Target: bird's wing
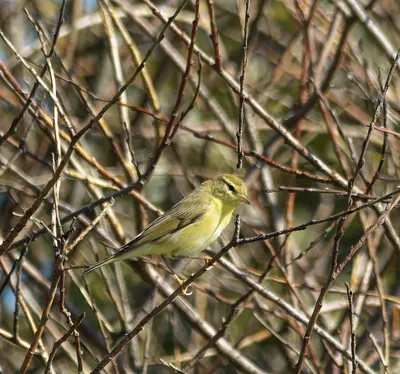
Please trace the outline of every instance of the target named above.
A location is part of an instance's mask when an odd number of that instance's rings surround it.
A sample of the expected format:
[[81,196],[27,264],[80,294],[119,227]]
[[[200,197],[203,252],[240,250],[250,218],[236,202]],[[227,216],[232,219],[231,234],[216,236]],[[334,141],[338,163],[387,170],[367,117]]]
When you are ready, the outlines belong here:
[[209,208],[211,205],[211,197],[209,198],[200,197],[196,193],[192,193],[186,198],[178,203],[166,213],[155,220],[140,234],[126,244],[116,253],[100,261],[82,273],[83,276],[102,266],[122,258],[127,253],[146,244],[150,244],[170,234],[176,233],[188,226],[196,223],[207,213]]
[[[152,222],[144,231],[122,247],[121,252],[128,249],[132,249],[136,247],[156,241],[165,236],[171,234],[176,233],[186,227],[199,221],[206,213],[210,205],[210,199],[205,199],[202,197],[194,195],[195,196],[188,196],[185,200],[183,209],[183,199],[167,212]],[[190,197],[190,201],[186,200]]]

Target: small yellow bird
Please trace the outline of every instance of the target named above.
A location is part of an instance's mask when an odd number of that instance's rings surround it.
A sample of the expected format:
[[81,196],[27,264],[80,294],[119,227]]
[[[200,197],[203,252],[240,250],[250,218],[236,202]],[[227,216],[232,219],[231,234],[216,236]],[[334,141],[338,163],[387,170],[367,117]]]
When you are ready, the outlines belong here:
[[146,255],[191,256],[197,255],[215,241],[220,235],[222,231],[228,224],[235,208],[242,202],[249,204],[246,185],[239,177],[229,174],[224,174],[210,180],[205,181],[185,198],[180,201],[168,211],[154,221],[142,232],[122,247],[114,254],[98,262],[81,274],[85,275],[102,266],[113,262]]

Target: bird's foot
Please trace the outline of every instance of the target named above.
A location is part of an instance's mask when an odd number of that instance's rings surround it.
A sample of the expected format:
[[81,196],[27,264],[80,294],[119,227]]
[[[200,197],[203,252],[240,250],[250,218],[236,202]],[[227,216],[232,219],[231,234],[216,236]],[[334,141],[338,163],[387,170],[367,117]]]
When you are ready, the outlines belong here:
[[205,265],[208,265],[206,269],[207,271],[213,268],[214,264],[211,263],[212,257],[210,256],[204,256],[203,259],[205,261]]
[[182,288],[182,293],[187,296],[193,295],[191,294],[194,292],[190,291],[189,290],[190,286],[186,287],[183,287],[183,285],[185,282],[185,281],[181,279],[178,275],[174,273],[173,275],[176,280],[178,283]]

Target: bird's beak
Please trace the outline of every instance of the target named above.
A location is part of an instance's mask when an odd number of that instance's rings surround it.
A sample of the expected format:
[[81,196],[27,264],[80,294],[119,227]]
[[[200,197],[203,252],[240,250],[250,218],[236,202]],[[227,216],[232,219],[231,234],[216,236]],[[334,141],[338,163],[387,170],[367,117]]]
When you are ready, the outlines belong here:
[[244,203],[250,205],[250,202],[246,196],[242,194],[238,194],[237,196],[239,199],[240,200]]

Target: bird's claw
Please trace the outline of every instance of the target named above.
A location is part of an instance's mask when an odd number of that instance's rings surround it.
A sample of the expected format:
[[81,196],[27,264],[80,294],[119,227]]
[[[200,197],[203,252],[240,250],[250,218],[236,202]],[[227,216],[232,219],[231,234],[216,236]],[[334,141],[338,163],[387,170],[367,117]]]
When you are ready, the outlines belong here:
[[174,277],[178,283],[181,287],[182,288],[182,292],[185,296],[189,296],[192,295],[193,292],[192,291],[188,291],[190,287],[191,286],[183,287],[183,284],[186,282],[180,278],[179,277],[178,275],[174,274]]
[[208,256],[206,256],[203,258],[205,262],[205,265],[208,265],[206,269],[207,271],[211,269],[214,265],[215,264],[210,264],[212,259],[212,257]]

